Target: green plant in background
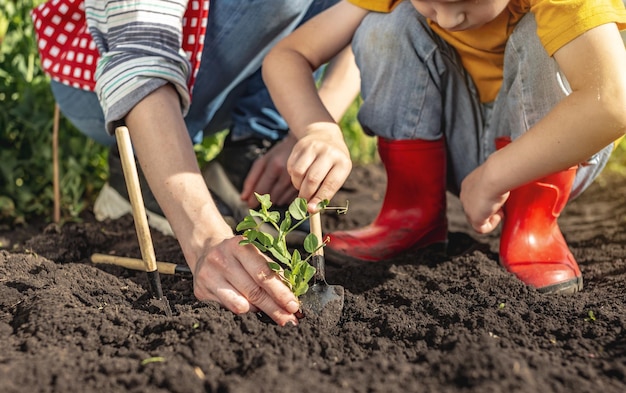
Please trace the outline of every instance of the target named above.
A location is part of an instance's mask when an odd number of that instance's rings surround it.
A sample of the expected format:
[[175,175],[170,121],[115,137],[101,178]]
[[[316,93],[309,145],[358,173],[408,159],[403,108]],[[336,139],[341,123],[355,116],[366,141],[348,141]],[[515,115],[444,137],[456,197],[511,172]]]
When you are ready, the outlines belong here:
[[377,150],[376,138],[369,136],[364,133],[360,124],[357,118],[357,114],[361,104],[362,100],[359,96],[348,109],[340,124],[346,143],[349,148],[351,158],[354,164],[366,164],[374,162],[378,159]]
[[[279,212],[270,210],[272,203],[268,194],[262,195],[254,193],[261,207],[257,210],[250,209],[249,213],[237,226],[237,231],[243,231],[244,240],[240,241],[240,245],[252,244],[262,252],[269,252],[279,263],[272,261],[268,262],[269,267],[275,272],[297,297],[307,292],[309,287],[308,283],[317,270],[308,263],[315,251],[324,246],[314,234],[308,234],[303,243],[304,250],[309,254],[304,260],[297,249],[290,253],[286,243],[286,236],[310,217],[307,211],[307,201],[302,198],[296,198],[290,205],[282,220]],[[276,237],[269,233],[262,231],[261,226],[265,223],[272,225],[277,232]],[[322,210],[326,208],[329,202],[327,199],[318,204],[318,208]]]
[[[30,11],[43,0],[0,0],[0,59],[0,157],[0,224],[11,225],[25,222],[35,217],[51,217],[53,206],[52,173],[52,132],[55,101],[50,91],[49,80],[40,67]],[[77,220],[81,212],[89,203],[103,184],[107,174],[104,148],[87,139],[63,118],[60,124],[59,139],[61,206],[63,220]]]
[[196,157],[201,168],[207,163],[216,157],[221,150],[225,139],[229,131],[225,130],[209,136],[203,138],[202,142],[194,145],[194,150],[196,154]]

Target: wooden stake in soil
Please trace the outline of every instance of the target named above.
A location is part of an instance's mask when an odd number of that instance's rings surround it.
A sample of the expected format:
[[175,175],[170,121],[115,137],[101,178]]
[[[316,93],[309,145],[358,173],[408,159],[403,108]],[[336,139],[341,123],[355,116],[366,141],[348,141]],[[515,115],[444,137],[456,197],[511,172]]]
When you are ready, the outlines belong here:
[[115,132],[120,154],[121,161],[130,201],[142,257],[149,280],[153,295],[158,300],[162,300],[165,308],[166,315],[171,316],[172,312],[168,301],[163,295],[157,263],[150,232],[145,208],[142,195],[128,127],[122,126],[116,128]]
[[53,123],[52,144],[53,173],[53,220],[56,225],[60,222],[60,180],[58,144],[59,125],[60,117],[60,110],[59,105],[55,103]]

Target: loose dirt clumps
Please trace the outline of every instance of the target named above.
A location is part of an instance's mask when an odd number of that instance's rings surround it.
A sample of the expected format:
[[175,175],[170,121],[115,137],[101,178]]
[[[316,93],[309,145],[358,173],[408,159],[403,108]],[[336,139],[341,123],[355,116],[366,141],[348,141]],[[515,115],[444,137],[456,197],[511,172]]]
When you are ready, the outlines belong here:
[[[626,178],[605,173],[590,189],[566,208],[559,222],[583,273],[585,289],[571,296],[548,296],[526,287],[498,265],[498,233],[478,237],[466,226],[457,198],[449,197],[450,241],[448,257],[426,250],[381,263],[337,266],[327,261],[327,281],[345,287],[345,305],[339,324],[325,330],[305,319],[296,327],[279,327],[254,314],[235,315],[215,305],[195,301],[190,276],[161,276],[163,287],[176,315],[168,318],[152,302],[145,273],[90,263],[89,258],[95,252],[140,257],[131,216],[114,221],[99,224],[87,213],[82,223],[69,223],[62,227],[37,225],[0,232],[0,390],[5,393],[64,392],[346,392],[583,392],[624,393],[626,389]],[[325,231],[365,225],[375,218],[384,195],[384,170],[378,165],[355,167],[349,181],[333,203],[340,204],[349,199],[351,208],[346,216],[324,215]],[[153,232],[158,261],[185,263],[176,240]]]

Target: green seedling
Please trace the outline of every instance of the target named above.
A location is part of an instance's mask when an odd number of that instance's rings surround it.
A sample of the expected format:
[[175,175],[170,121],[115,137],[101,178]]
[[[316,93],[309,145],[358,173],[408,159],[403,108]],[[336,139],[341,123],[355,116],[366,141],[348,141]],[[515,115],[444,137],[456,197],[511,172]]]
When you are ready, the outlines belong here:
[[[244,240],[239,243],[243,245],[251,244],[264,253],[269,253],[276,261],[267,262],[269,266],[298,298],[309,290],[309,282],[317,270],[309,262],[314,252],[325,245],[325,242],[320,243],[316,236],[312,234],[307,235],[303,244],[303,248],[309,255],[304,258],[297,249],[290,253],[286,243],[286,236],[308,219],[310,215],[307,210],[307,201],[303,198],[296,198],[290,205],[281,222],[281,213],[270,210],[272,203],[268,194],[262,195],[254,193],[261,207],[257,210],[250,209],[248,214],[236,227],[236,231],[243,231]],[[263,231],[260,227],[265,223],[270,224],[277,232],[276,236]],[[329,200],[325,200],[316,205],[321,211],[328,208]]]
[[590,321],[592,322],[596,321],[596,317],[593,311],[591,310],[589,310],[588,313],[588,318],[585,318],[585,321]]
[[165,362],[166,359],[163,357],[158,356],[156,357],[152,357],[144,359],[141,361],[141,365],[144,366],[151,363],[158,363]]

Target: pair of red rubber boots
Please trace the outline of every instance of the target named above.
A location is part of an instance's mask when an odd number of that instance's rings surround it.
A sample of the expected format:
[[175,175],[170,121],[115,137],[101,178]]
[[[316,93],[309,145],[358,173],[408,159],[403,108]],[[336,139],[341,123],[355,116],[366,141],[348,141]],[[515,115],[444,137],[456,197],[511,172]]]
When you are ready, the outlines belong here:
[[[329,233],[330,241],[325,248],[329,258],[357,260],[374,262],[392,258],[404,252],[429,246],[447,243],[446,194],[446,150],[443,138],[435,141],[417,140],[390,140],[378,138],[379,153],[387,173],[387,188],[381,210],[375,220],[370,225],[359,229]],[[512,190],[503,208],[504,212],[500,243],[500,263],[524,283],[546,293],[573,293],[582,290],[582,274],[558,226],[557,219],[567,202],[576,171],[574,167],[551,175]],[[499,149],[511,141],[501,137],[496,143]]]

